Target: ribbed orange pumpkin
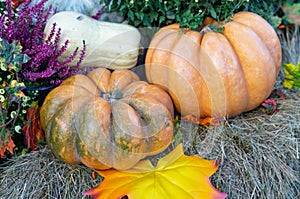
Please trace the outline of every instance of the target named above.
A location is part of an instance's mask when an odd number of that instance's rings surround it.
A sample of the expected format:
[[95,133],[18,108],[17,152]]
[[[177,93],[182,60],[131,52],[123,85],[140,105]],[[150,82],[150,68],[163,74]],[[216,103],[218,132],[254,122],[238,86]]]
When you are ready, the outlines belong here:
[[279,70],[281,63],[281,48],[279,40],[274,30],[263,18],[256,14],[249,12],[238,12],[230,22],[222,24],[225,27],[222,33],[207,31],[208,27],[206,26],[200,31],[194,31],[187,29],[179,29],[179,23],[164,27],[155,34],[150,44],[146,57],[146,73],[148,81],[162,86],[168,90],[172,98],[176,108],[183,115],[191,115],[202,118],[205,117],[232,117],[244,112],[251,110],[259,106],[270,94],[274,86]]
[[133,166],[140,160],[147,156],[157,154],[167,148],[173,138],[173,125],[172,120],[174,112],[171,99],[165,91],[157,86],[139,80],[138,76],[130,70],[116,70],[111,73],[108,69],[99,68],[92,71],[87,75],[78,74],[66,79],[63,83],[48,94],[41,108],[40,115],[42,126],[46,133],[46,139],[53,153],[60,159],[69,163],[84,163],[86,166],[97,169],[107,169],[112,167],[118,169],[127,169]]

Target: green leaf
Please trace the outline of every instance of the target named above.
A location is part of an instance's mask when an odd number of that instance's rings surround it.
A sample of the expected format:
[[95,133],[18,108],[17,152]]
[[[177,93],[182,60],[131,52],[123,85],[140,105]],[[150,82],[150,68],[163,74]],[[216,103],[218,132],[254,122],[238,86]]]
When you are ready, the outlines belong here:
[[167,18],[170,19],[175,19],[175,13],[172,11],[168,11],[167,14]]
[[300,62],[296,65],[295,65],[292,63],[283,63],[284,73],[285,71],[284,87],[289,88],[294,88],[292,87],[299,88],[300,88]]
[[217,19],[217,15],[215,10],[214,7],[210,7],[209,11],[211,16],[215,19]]
[[164,16],[160,16],[159,19],[159,24],[161,24],[164,20],[165,22],[166,17]]

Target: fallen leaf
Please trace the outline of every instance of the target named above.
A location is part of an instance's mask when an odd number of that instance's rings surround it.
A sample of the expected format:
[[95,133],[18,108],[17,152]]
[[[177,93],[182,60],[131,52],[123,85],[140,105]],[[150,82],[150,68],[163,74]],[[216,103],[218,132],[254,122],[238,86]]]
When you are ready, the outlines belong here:
[[266,113],[271,115],[272,114],[277,110],[277,104],[276,100],[269,98],[271,99],[268,99],[264,100],[264,101],[261,105],[265,108],[264,110]]
[[23,127],[22,128],[23,134],[24,132],[27,148],[33,150],[37,150],[38,148],[38,144],[39,144],[45,141],[45,133],[42,128],[39,116],[39,111],[40,109],[38,105],[34,106],[36,107],[32,107],[27,110],[27,114],[26,116],[27,120]]
[[219,121],[215,118],[214,117],[198,118],[192,115],[187,115],[180,118],[182,119],[180,120],[192,122],[193,124],[197,124],[205,127],[212,126],[220,126],[220,121]]
[[284,94],[281,90],[277,89],[275,89],[275,92],[277,96],[281,98],[281,100],[285,101],[286,99]]
[[10,152],[12,154],[14,154],[14,150],[13,150],[15,146],[15,145],[11,137],[12,136],[8,136],[7,140],[1,139],[0,142],[0,158],[4,158],[6,156],[4,155],[6,150]]
[[126,195],[129,199],[171,199],[196,199],[203,198],[207,199],[211,198],[216,199],[226,198],[227,194],[217,191],[211,184],[209,178],[218,168],[218,164],[212,160],[206,160],[196,155],[194,156],[187,156],[183,154],[182,144],[179,144],[174,150],[164,157],[159,160],[157,166],[153,166],[149,160],[144,160],[140,162],[132,168],[125,171],[121,171],[112,169],[101,171],[97,171],[100,175],[104,177],[104,181],[97,187],[93,188],[84,194],[92,196],[96,199],[120,199]]
[[17,8],[19,5],[25,1],[27,0],[12,0],[13,4],[13,8]]

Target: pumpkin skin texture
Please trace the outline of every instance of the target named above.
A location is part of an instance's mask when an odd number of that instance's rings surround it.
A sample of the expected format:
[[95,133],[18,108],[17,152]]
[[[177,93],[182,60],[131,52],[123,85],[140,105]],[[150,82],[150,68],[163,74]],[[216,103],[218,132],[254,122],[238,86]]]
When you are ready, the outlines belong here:
[[[60,41],[59,45],[62,46],[67,39],[69,42],[68,47],[61,57],[62,60],[69,58],[73,53],[76,48],[83,49],[83,39],[86,45],[86,54],[80,66],[81,68],[93,66],[97,66],[112,69],[128,69],[133,67],[136,65],[139,51],[141,37],[139,32],[135,27],[125,24],[121,24],[109,22],[99,21],[80,13],[72,11],[62,11],[64,12],[59,12],[54,15],[48,20],[44,30],[45,34],[45,40],[50,35],[54,22],[56,25],[55,30],[61,29]],[[76,59],[70,64],[75,66],[78,60]]]
[[[147,51],[145,64],[147,80],[152,83],[157,84],[164,88],[170,93],[177,111],[184,115],[192,115],[198,118],[212,117],[221,118],[233,117],[242,113],[256,108],[269,96],[273,89],[280,68],[282,56],[280,42],[274,30],[263,18],[256,14],[249,12],[239,12],[234,15],[232,21],[222,24],[225,27],[222,33],[207,31],[207,25],[200,32],[187,29],[180,29],[178,24],[174,24],[161,28],[154,36]],[[205,20],[206,25],[217,22],[211,20]]]
[[103,169],[113,168],[122,170],[130,168],[140,160],[148,156],[159,153],[166,149],[173,139],[173,119],[174,112],[171,98],[164,90],[154,85],[151,85],[143,81],[139,81],[139,77],[131,71],[127,70],[116,70],[112,72],[104,68],[98,68],[85,75],[79,74],[71,76],[48,94],[41,108],[40,115],[42,126],[46,134],[46,140],[54,154],[60,159],[68,163],[75,164],[82,163],[91,168],[102,170]]

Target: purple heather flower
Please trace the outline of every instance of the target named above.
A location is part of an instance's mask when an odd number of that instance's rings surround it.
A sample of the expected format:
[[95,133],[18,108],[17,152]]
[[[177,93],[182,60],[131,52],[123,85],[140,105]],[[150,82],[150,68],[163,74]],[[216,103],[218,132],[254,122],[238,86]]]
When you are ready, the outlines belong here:
[[[20,73],[23,80],[37,81],[41,84],[56,84],[61,83],[62,80],[73,74],[77,73],[80,65],[86,53],[86,46],[83,41],[83,49],[79,54],[78,49],[75,49],[72,55],[61,63],[58,59],[67,49],[69,41],[65,41],[61,47],[59,47],[61,31],[59,28],[56,32],[56,24],[53,24],[50,35],[44,40],[45,35],[44,33],[44,29],[47,22],[48,18],[54,11],[50,8],[45,10],[44,6],[47,0],[41,0],[38,4],[31,5],[32,0],[29,0],[22,4],[17,12],[15,16],[10,0],[6,0],[6,4],[7,14],[3,14],[0,19],[0,38],[3,38],[11,42],[15,40],[20,41],[23,48],[23,53],[28,55],[30,59],[27,63],[23,64]],[[79,55],[79,60],[74,68],[67,65],[72,62]]]
[[107,6],[104,6],[94,15],[90,17],[97,20],[99,20],[99,19],[104,12],[104,11],[106,7]]

